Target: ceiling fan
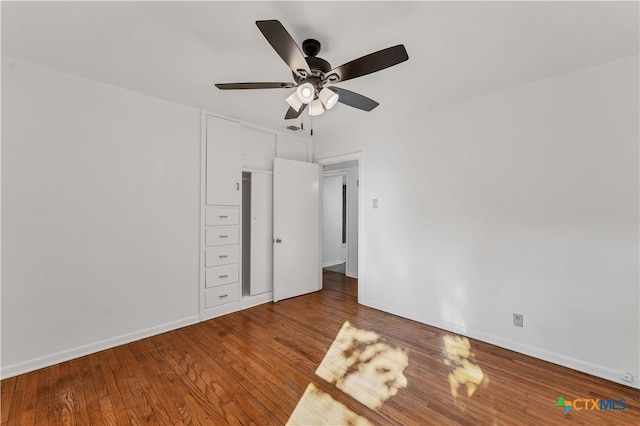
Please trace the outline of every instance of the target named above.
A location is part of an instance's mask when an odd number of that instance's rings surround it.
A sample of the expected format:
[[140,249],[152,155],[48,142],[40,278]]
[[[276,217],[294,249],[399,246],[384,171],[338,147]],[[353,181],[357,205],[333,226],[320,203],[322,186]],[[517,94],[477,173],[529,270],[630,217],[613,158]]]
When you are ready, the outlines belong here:
[[215,83],[217,89],[226,90],[250,89],[297,88],[294,92],[286,98],[289,107],[284,119],[293,119],[298,117],[309,104],[309,115],[314,116],[319,115],[339,102],[364,111],[370,111],[379,105],[376,101],[354,92],[337,87],[327,87],[330,85],[379,71],[408,60],[408,56],[404,45],[398,45],[369,54],[334,68],[325,60],[317,56],[321,47],[320,42],[314,39],[308,39],[303,42],[301,50],[281,23],[276,20],[255,21],[263,35],[292,71],[294,82]]

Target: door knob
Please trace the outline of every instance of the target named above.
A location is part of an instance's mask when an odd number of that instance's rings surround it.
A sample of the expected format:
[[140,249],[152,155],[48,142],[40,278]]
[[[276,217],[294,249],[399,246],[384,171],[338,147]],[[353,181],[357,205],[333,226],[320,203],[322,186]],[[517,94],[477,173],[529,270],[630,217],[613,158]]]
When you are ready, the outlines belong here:
[[279,238],[278,238],[276,239],[275,240],[276,243],[280,243],[283,241]]

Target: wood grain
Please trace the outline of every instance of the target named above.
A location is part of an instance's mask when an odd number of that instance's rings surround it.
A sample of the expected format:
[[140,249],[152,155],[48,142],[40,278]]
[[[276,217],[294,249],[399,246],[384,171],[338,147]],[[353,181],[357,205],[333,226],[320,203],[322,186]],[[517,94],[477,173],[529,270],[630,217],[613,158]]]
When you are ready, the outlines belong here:
[[[470,397],[461,385],[456,398],[452,396],[449,378],[453,368],[445,363],[447,356],[442,340],[451,333],[356,304],[357,281],[325,270],[323,291],[291,299],[266,304],[1,381],[1,425],[224,425],[281,425],[286,423],[309,384],[369,422],[380,425],[465,425],[470,424],[519,425],[583,424],[588,425],[640,425],[640,391],[475,340],[469,339],[473,363],[481,369],[484,377]],[[378,409],[369,409],[314,373],[346,320],[359,329],[375,331],[386,344],[408,351],[409,364],[404,371],[408,383]],[[559,396],[572,400],[581,398],[625,400],[627,408],[621,411],[601,410],[586,411],[572,410],[565,416],[555,404]]]

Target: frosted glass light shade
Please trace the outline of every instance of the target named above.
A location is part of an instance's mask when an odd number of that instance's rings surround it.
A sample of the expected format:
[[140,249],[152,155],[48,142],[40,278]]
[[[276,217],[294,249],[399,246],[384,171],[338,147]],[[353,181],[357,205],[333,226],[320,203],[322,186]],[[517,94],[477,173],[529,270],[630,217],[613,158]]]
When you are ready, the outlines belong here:
[[299,99],[296,92],[293,92],[290,96],[286,98],[286,101],[294,110],[299,111],[303,104]]
[[322,103],[320,99],[317,99],[312,102],[311,103],[309,107],[309,115],[312,116],[316,116],[320,115],[324,112],[324,108]]
[[300,101],[305,104],[309,104],[313,101],[315,94],[314,86],[310,83],[305,83],[297,87],[296,93]]
[[323,88],[319,94],[319,98],[326,109],[328,110],[334,107],[337,102],[338,102],[339,96],[338,94],[327,88]]

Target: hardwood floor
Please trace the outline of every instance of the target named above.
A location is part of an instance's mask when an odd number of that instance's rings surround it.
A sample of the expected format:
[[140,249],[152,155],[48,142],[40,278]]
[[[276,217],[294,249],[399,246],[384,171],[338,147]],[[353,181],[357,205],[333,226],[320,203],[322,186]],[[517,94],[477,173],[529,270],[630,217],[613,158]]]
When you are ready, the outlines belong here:
[[332,272],[336,272],[342,274],[342,275],[346,275],[346,263],[342,263],[336,265],[325,267],[324,270]]
[[[640,393],[636,390],[474,340],[461,338],[441,330],[358,305],[356,301],[357,281],[325,270],[323,291],[279,302],[266,304],[1,381],[1,425],[106,425],[147,424],[172,425],[200,424],[223,425],[281,425],[286,423],[310,382],[348,409],[374,424],[429,425],[503,424],[551,425],[555,424],[630,425],[640,423]],[[409,360],[404,372],[407,383],[377,409],[369,408],[314,374],[346,320],[357,329],[375,331],[386,345],[405,350]],[[625,400],[625,410],[579,409],[593,406],[577,399]],[[560,396],[577,404],[565,416],[561,407],[554,407]]]

